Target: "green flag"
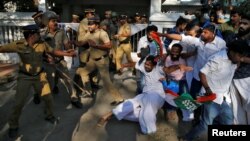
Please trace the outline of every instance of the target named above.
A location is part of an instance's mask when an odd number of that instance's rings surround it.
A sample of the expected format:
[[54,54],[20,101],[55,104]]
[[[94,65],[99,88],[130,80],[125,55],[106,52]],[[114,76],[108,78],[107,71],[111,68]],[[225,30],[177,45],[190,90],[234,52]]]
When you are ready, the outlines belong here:
[[198,108],[201,104],[196,102],[192,97],[191,95],[187,93],[183,93],[183,94],[174,99],[174,101],[177,106],[178,107],[182,109],[184,109],[192,111]]

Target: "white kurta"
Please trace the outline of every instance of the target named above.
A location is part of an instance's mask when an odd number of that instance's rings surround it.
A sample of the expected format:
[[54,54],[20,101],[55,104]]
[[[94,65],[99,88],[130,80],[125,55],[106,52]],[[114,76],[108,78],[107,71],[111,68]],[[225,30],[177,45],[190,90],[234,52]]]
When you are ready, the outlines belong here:
[[136,67],[136,69],[140,70],[144,75],[144,80],[143,93],[142,93],[131,99],[129,99],[119,105],[115,108],[113,109],[113,113],[117,118],[119,120],[125,119],[127,120],[139,122],[139,123],[141,127],[141,131],[146,134],[148,134],[156,132],[156,114],[159,108],[163,106],[165,99],[165,95],[162,84],[159,80],[161,78],[165,78],[164,73],[161,67],[157,65],[151,72],[147,72],[144,67],[145,60],[140,66],[137,62]]
[[242,79],[234,79],[230,88],[230,94],[232,102],[234,116],[234,120],[235,124],[237,124],[250,125],[250,94],[249,96],[250,88],[250,77]]
[[[196,48],[199,48],[194,46],[189,46],[188,44],[182,43],[181,45],[183,46],[183,50],[182,53],[187,53],[194,52]],[[193,70],[191,71],[186,72],[186,78],[188,85],[189,91],[191,87],[191,83],[193,78]],[[196,59],[196,55],[194,56],[192,56],[186,59],[186,63],[188,67],[189,66],[193,68],[194,68],[194,64]]]
[[148,134],[156,132],[157,128],[156,127],[156,114],[158,110],[159,109],[163,106],[164,102],[164,100],[160,94],[156,92],[151,91],[150,93],[149,91],[138,95],[132,99],[129,99],[124,102],[112,110],[113,114],[115,115],[118,120],[122,120],[122,119],[139,122],[141,129],[141,130],[144,134]]

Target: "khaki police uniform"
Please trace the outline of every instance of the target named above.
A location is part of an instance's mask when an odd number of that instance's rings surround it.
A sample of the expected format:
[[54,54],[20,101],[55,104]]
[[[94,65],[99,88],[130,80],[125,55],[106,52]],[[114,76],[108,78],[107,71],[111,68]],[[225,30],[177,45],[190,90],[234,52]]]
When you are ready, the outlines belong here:
[[18,123],[22,110],[28,97],[29,92],[31,87],[33,86],[35,90],[35,91],[40,92],[42,98],[45,102],[45,109],[47,117],[49,117],[53,116],[52,108],[53,100],[51,94],[51,90],[49,86],[49,84],[46,77],[46,73],[42,70],[44,69],[42,64],[43,60],[43,53],[46,52],[52,52],[53,50],[49,45],[42,41],[36,43],[33,47],[29,47],[25,41],[26,40],[19,40],[21,41],[12,42],[12,43],[1,46],[0,47],[0,52],[15,52],[19,54],[21,61],[19,67],[19,72],[17,80],[17,86],[15,98],[15,104],[13,113],[11,115],[9,122],[10,128],[17,128],[19,124]]
[[[78,32],[78,41],[84,41],[82,40],[86,37],[83,37],[87,34],[88,30],[88,17],[86,17],[82,20],[81,21],[79,25]],[[84,45],[83,47],[79,49],[80,55],[79,54],[80,63],[85,64],[86,64],[87,60],[88,62],[89,52],[89,47],[88,45]],[[94,13],[95,11],[95,9],[86,9],[84,10],[85,14],[90,13]]]
[[[82,82],[86,89],[92,92],[92,88],[91,87],[89,78],[89,74],[96,69],[99,71],[101,78],[103,81],[104,88],[106,88],[109,94],[110,92],[116,101],[120,101],[124,99],[122,97],[121,95],[117,89],[115,88],[110,79],[109,71],[109,67],[108,48],[107,50],[103,50],[95,48],[90,46],[89,52],[90,52],[89,60],[84,68],[81,68],[81,67],[77,69],[76,73],[81,76]],[[101,29],[97,29],[92,33],[88,32],[83,41],[91,40],[95,42],[97,46],[98,45],[102,45],[106,43],[110,42],[110,40],[107,33],[103,30]]]
[[103,25],[102,24],[107,26],[107,30],[106,31],[108,34],[111,41],[111,45],[112,45],[110,52],[110,56],[113,58],[111,58],[113,63],[115,64],[116,49],[117,49],[118,42],[114,37],[114,35],[116,35],[118,31],[118,27],[117,23],[113,22],[112,19],[105,19],[99,24]]
[[[63,79],[68,90],[71,96],[71,98],[77,98],[76,91],[74,88],[72,79],[69,79],[70,75],[69,71],[67,67],[67,64],[63,57],[61,57],[53,56],[54,60],[55,61],[51,64],[49,63],[45,63],[46,69],[47,74],[48,72],[48,79],[51,86],[51,89],[55,87],[55,86],[58,82],[58,79],[61,78]],[[69,42],[68,38],[63,30],[59,29],[54,33],[56,34],[52,34],[49,32],[47,30],[43,37],[48,44],[52,47],[57,50],[64,50],[63,48],[64,44],[68,43]]]
[[[78,35],[78,41],[83,41],[85,35],[87,34],[88,30],[88,20],[89,19],[85,18],[80,22],[79,26]],[[89,50],[87,49],[89,49],[88,45],[83,45],[85,46],[79,49],[80,55],[79,54],[80,63],[86,63],[88,60],[89,54]]]
[[[123,56],[125,54],[128,61],[129,62],[133,62],[131,55],[132,47],[131,43],[130,42],[130,37],[125,37],[119,36],[118,41],[119,39],[119,45],[116,51],[116,68],[118,72],[121,68]],[[118,35],[125,34],[129,34],[131,33],[131,29],[129,24],[127,23],[125,23],[125,24],[121,26],[118,32]]]

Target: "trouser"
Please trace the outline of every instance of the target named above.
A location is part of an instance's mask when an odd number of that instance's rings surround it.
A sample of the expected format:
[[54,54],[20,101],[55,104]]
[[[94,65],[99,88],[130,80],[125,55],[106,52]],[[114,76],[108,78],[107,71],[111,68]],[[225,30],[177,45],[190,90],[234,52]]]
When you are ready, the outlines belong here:
[[[80,61],[80,67],[85,67],[87,62],[89,61],[89,55],[90,57],[89,49],[82,49],[79,55]],[[99,81],[98,71],[94,71],[91,75],[90,77],[91,81],[91,84],[93,84],[97,85]]]
[[46,64],[45,66],[45,70],[48,74],[48,79],[50,86],[51,90],[52,89],[57,85],[59,77],[60,78],[64,81],[64,82],[67,89],[71,97],[71,98],[76,97],[77,97],[75,88],[74,88],[73,84],[73,80],[71,78],[70,80],[70,75],[69,71],[67,67],[67,63],[63,60],[59,62],[61,63],[53,64]]
[[186,135],[185,138],[189,141],[194,139],[200,135],[204,132],[206,132],[208,128],[208,125],[212,125],[214,120],[214,119],[218,117],[219,121],[220,124],[225,125],[232,125],[233,123],[233,112],[231,107],[229,103],[225,102],[227,101],[225,100],[221,103],[223,104],[218,104],[214,102],[209,103],[205,103],[203,107],[202,112],[200,123],[189,131]]
[[120,44],[118,48],[117,47],[116,56],[116,70],[118,70],[118,72],[121,68],[123,56],[125,53],[128,62],[131,63],[133,62],[131,55],[132,47],[130,43],[125,43],[127,44]]
[[110,56],[112,59],[112,61],[111,62],[115,64],[116,64],[116,59],[115,61],[116,56],[117,46],[117,40],[113,40],[115,39],[111,40],[112,44],[112,46],[110,52]]
[[35,90],[40,92],[41,96],[45,103],[45,109],[46,117],[53,116],[53,108],[52,110],[53,104],[53,100],[51,95],[51,91],[46,77],[46,73],[40,73],[40,75],[36,76],[30,76],[23,74],[19,73],[19,75],[17,81],[17,88],[15,98],[15,103],[14,110],[11,115],[9,121],[10,128],[18,128],[19,123],[19,119],[21,115],[22,110],[28,97],[30,90],[31,87],[33,86]]
[[115,88],[110,79],[109,70],[109,59],[110,58],[106,57],[96,61],[92,59],[89,59],[89,60],[84,68],[81,68],[81,67],[76,70],[76,74],[80,75],[83,83],[84,87],[91,92],[92,92],[92,88],[90,84],[89,74],[96,69],[99,71],[101,79],[103,80],[103,86],[107,91],[108,93],[112,93],[111,94],[115,100],[119,101],[123,99],[121,95],[117,89]]
[[[81,53],[79,55],[80,61],[81,64],[86,64],[88,62],[89,58],[89,49],[88,48],[86,49],[82,47],[79,52]],[[86,45],[85,47],[87,47]]]

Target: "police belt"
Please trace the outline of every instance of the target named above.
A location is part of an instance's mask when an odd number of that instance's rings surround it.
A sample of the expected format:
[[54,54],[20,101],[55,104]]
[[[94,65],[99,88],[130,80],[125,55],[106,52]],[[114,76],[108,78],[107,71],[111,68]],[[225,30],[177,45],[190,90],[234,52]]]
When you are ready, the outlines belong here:
[[26,75],[35,77],[36,76],[40,75],[44,70],[44,69],[43,67],[40,71],[34,74],[31,74],[27,72],[20,70],[19,69],[19,73],[25,74]]
[[125,40],[119,41],[119,45],[123,44],[127,44],[130,43],[130,38],[127,37]]
[[109,55],[107,54],[104,55],[98,58],[93,59],[93,60],[98,61],[102,59],[103,59]]

